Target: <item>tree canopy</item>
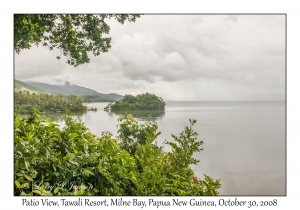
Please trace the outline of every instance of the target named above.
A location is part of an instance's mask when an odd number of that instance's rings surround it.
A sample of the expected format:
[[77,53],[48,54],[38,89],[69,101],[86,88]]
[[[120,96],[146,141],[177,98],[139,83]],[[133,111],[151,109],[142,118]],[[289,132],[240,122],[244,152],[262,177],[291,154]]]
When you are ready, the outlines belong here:
[[16,110],[21,113],[29,113],[35,108],[42,112],[53,112],[69,110],[72,111],[85,111],[87,110],[86,106],[83,105],[82,99],[77,97],[74,95],[65,96],[61,95],[47,94],[43,93],[39,94],[33,93],[32,94],[28,91],[23,91],[19,90],[21,91],[14,91],[14,106]]
[[172,151],[168,152],[164,151],[162,146],[158,146],[156,142],[159,134],[157,122],[150,120],[140,124],[130,115],[119,117],[119,124],[118,135],[115,139],[110,132],[104,132],[98,137],[94,135],[86,128],[82,122],[74,120],[69,114],[66,118],[65,125],[61,130],[57,124],[33,111],[31,115],[25,117],[15,114],[14,127],[14,195],[32,196],[37,195],[48,196],[52,195],[65,196],[85,196],[89,195],[102,196],[206,196],[219,195],[220,180],[214,180],[206,174],[201,180],[196,176],[190,165],[200,162],[193,158],[194,153],[202,150],[203,141],[196,140],[198,134],[191,127],[197,122],[190,119],[190,126],[185,126],[183,131],[177,136],[173,135],[174,141],[164,143],[172,147]]
[[140,94],[136,95],[138,96],[133,96],[129,94],[125,95],[122,99],[113,103],[108,104],[108,106],[104,108],[107,109],[105,110],[110,109],[113,111],[118,110],[164,110],[166,104],[165,103],[162,98],[155,95],[147,92],[148,93]]
[[130,22],[134,22],[141,16],[137,14],[14,14],[14,48],[17,53],[24,49],[30,49],[32,44],[47,46],[51,51],[55,48],[59,49],[61,53],[56,59],[60,59],[62,55],[67,57],[67,63],[75,67],[82,64],[89,62],[88,52],[92,52],[96,56],[100,55],[101,52],[107,52],[111,46],[111,37],[103,37],[103,34],[108,34],[110,30],[110,26],[104,21],[108,18],[115,18],[119,23],[123,24],[127,20]]

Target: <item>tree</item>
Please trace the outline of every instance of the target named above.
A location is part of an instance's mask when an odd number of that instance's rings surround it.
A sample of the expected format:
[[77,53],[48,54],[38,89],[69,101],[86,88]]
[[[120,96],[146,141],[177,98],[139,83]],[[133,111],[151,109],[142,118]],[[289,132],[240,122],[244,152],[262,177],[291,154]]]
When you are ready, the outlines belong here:
[[107,52],[110,48],[111,38],[101,36],[104,34],[108,34],[110,30],[109,26],[104,20],[108,18],[115,18],[119,23],[123,24],[127,20],[130,22],[134,22],[141,16],[137,14],[96,14],[98,15],[90,14],[14,14],[14,48],[17,53],[24,49],[30,49],[32,44],[47,46],[51,50],[58,48],[62,54],[56,58],[60,59],[62,55],[67,57],[67,63],[75,67],[82,64],[89,62],[88,52],[92,52],[96,56],[100,55],[101,52]]
[[110,132],[103,132],[101,136],[93,135],[90,131],[82,122],[74,120],[69,114],[66,118],[63,129],[49,119],[39,116],[37,110],[33,110],[31,115],[22,117],[16,113],[14,116],[14,192],[16,196],[22,195],[32,196],[37,195],[48,196],[52,195],[67,196],[73,195],[78,196],[94,195],[99,196],[190,196],[211,196],[219,194],[218,190],[221,186],[220,180],[214,180],[205,174],[203,180],[196,177],[194,172],[190,165],[200,162],[193,158],[195,152],[202,150],[203,142],[197,140],[197,134],[192,127],[197,121],[190,120],[191,126],[185,126],[184,131],[177,136],[173,135],[175,141],[165,143],[172,147],[172,151],[165,152],[162,146],[158,146],[156,142],[159,134],[157,122],[150,120],[140,124],[130,115],[119,118],[119,135],[116,140]]
[[148,93],[140,94],[136,95],[138,96],[133,96],[129,94],[124,96],[123,98],[113,104],[108,104],[108,106],[104,108],[107,110],[111,109],[112,111],[119,110],[164,110],[166,104],[165,103],[162,98],[155,95],[147,92]]

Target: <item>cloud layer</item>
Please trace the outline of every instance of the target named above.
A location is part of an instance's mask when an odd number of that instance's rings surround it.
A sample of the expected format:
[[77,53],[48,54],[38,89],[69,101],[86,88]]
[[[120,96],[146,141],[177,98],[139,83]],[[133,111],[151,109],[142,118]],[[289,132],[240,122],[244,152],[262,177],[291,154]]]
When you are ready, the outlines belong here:
[[[59,52],[40,47],[33,47],[15,56],[15,74],[16,78],[25,80],[29,79],[44,82],[54,83],[58,79],[91,88],[103,93],[114,92],[122,94],[131,93],[138,93],[150,91],[167,99],[188,100],[285,100],[285,15],[148,15],[144,15],[134,23],[126,23],[122,25],[113,20],[108,20],[111,30],[109,35],[112,39],[112,47],[110,51],[97,57],[91,56],[91,62],[75,68],[55,59]],[[176,92],[181,94],[171,94]]]

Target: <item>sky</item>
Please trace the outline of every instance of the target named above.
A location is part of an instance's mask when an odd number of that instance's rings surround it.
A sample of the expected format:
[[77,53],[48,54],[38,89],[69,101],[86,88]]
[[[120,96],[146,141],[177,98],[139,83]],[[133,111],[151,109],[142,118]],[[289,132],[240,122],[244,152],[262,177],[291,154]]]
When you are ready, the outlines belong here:
[[122,95],[129,94],[135,95],[147,92],[153,93],[166,100],[197,101],[285,101],[285,64],[286,60],[285,53],[286,44],[285,37],[285,15],[143,15],[133,23],[127,22],[123,25],[114,20],[106,20],[110,27],[110,32],[107,36],[112,38],[111,48],[108,53],[103,53],[96,57],[90,54],[90,63],[74,67],[67,65],[64,60],[59,61],[55,58],[60,54],[59,50],[51,51],[47,48],[41,46],[37,47],[33,45],[30,50],[24,50],[19,54],[15,54],[15,78],[24,81],[28,80],[53,84],[63,84],[67,81],[71,83],[93,89],[101,93],[117,93]]

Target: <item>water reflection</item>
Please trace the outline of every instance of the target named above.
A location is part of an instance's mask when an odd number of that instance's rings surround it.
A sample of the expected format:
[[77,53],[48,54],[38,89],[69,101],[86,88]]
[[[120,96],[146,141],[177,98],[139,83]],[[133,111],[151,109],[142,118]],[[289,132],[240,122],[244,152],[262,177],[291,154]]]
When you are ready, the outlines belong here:
[[[62,112],[58,113],[47,113],[47,118],[50,118],[54,123],[54,121],[57,122],[63,122],[65,121],[66,113]],[[72,118],[76,119],[77,120],[81,120],[83,115],[87,113],[85,112],[71,112]]]
[[155,120],[161,119],[165,116],[165,112],[160,110],[117,110],[115,111],[108,111],[108,115],[112,117],[116,116],[115,115],[119,117],[119,116],[123,115],[132,114],[134,117],[135,118],[139,120],[144,121],[148,119],[149,119],[149,117],[153,118]]
[[[55,112],[51,113],[43,113],[39,114],[42,116],[46,116],[46,118],[50,118],[52,122],[63,122],[65,121],[66,113],[64,112],[58,112],[54,113]],[[71,112],[72,118],[76,119],[77,120],[81,120],[83,115],[87,113],[85,112]],[[21,117],[24,117],[30,115],[28,114],[21,114]]]

